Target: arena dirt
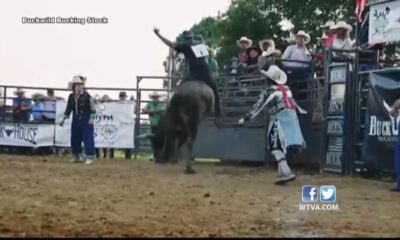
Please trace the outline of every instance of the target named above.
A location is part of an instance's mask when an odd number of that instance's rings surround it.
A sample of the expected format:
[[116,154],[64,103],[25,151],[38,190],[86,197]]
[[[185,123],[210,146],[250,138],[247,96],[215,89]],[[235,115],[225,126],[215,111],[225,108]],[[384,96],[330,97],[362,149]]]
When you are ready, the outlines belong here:
[[[356,178],[344,178],[333,175],[312,175],[299,173],[298,179],[286,186],[275,186],[273,183],[276,173],[274,169],[218,166],[214,165],[197,165],[198,174],[186,176],[179,165],[158,166],[150,162],[115,160],[101,160],[91,166],[69,163],[68,159],[45,157],[26,157],[6,155],[0,155],[0,237],[11,236],[51,236],[55,237],[94,236],[110,237],[115,236],[201,236],[209,237],[236,236],[294,237],[298,236],[321,237],[335,236],[366,237],[400,237],[400,195],[387,191],[393,184]],[[301,200],[301,188],[303,184],[324,185],[336,185],[339,211],[329,212],[301,212],[298,207]]]

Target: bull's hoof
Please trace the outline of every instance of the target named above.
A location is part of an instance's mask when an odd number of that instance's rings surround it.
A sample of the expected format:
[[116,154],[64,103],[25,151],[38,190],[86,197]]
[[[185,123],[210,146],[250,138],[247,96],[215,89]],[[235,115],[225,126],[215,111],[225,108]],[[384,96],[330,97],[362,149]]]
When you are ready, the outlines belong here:
[[190,168],[186,168],[185,170],[185,174],[196,174],[196,171],[194,169]]

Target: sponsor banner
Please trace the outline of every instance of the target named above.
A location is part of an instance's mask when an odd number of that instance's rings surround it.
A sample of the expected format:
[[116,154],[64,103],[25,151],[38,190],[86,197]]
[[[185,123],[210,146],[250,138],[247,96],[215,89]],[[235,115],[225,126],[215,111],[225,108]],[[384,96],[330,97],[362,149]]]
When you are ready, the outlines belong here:
[[369,16],[369,44],[383,43],[396,41],[400,41],[400,1],[388,1],[371,6]]
[[[127,101],[125,102],[116,102],[96,103],[96,116],[94,125],[95,131],[95,146],[99,148],[134,148],[134,101]],[[55,146],[70,146],[70,142],[72,118],[72,113],[68,120],[66,120],[63,127],[59,126],[59,124],[62,120],[66,106],[66,101],[57,101],[56,124],[56,131]]]
[[394,147],[398,137],[399,131],[399,124],[400,118],[394,118],[389,115],[390,107],[400,96],[400,89],[399,82],[400,72],[386,71],[388,72],[381,72],[371,73],[370,82],[370,87],[368,97],[366,120],[365,134],[363,150],[363,159],[371,164],[381,170],[392,172],[394,169]]
[[53,146],[54,136],[54,125],[52,124],[14,123],[0,122],[0,145],[30,147],[37,148],[35,147]]

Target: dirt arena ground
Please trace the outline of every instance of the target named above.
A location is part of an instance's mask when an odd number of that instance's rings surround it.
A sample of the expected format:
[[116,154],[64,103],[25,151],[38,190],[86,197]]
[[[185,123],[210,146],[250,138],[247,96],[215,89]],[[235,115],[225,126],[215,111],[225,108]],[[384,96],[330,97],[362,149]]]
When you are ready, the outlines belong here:
[[[13,236],[50,236],[54,237],[95,236],[111,237],[122,236],[193,236],[216,237],[222,236],[307,237],[400,237],[400,195],[387,191],[393,184],[356,178],[342,178],[334,175],[306,174],[299,172],[298,180],[286,186],[275,186],[273,183],[276,173],[274,169],[208,165],[197,165],[198,175],[183,175],[182,166],[176,165],[159,166],[146,161],[101,160],[90,166],[70,163],[67,158],[35,157],[26,157],[7,155],[0,155],[0,237]],[[319,185],[336,185],[339,211],[328,212],[300,211],[298,206],[301,201],[301,186],[306,184]]]

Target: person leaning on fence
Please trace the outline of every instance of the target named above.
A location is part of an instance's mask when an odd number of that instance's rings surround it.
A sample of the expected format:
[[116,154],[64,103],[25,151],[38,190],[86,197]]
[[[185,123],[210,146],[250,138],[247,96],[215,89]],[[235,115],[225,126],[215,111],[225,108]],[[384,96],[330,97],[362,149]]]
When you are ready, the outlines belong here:
[[[149,95],[149,96],[152,101],[148,102],[144,109],[142,110],[144,114],[148,114],[149,116],[150,125],[151,129],[151,133],[154,135],[157,135],[160,118],[162,113],[165,109],[166,108],[165,103],[159,101],[159,100],[161,96],[159,93],[155,92]],[[153,151],[154,149],[155,143],[153,137],[151,141],[152,147]],[[154,159],[156,159],[154,155]]]
[[280,184],[294,180],[296,176],[288,166],[286,158],[288,147],[302,149],[306,147],[306,144],[301,131],[298,118],[296,113],[296,109],[303,114],[307,113],[296,104],[290,89],[286,84],[287,80],[287,74],[276,65],[272,65],[267,71],[261,69],[261,72],[267,79],[269,87],[261,93],[259,99],[252,108],[238,123],[243,124],[253,119],[267,107],[270,115],[267,139],[269,150],[278,163],[278,177],[275,182],[276,184]]
[[322,29],[322,35],[327,37],[325,38],[322,46],[326,49],[327,49],[331,48],[336,37],[336,30],[334,26],[335,26],[335,22],[333,21],[327,21],[325,24],[320,26]]
[[33,104],[32,109],[32,113],[33,121],[37,123],[38,123],[42,122],[43,118],[43,101],[45,98],[46,97],[42,94],[40,93],[36,93],[32,95]]
[[90,94],[83,89],[86,79],[85,77],[78,75],[73,77],[73,79],[70,85],[73,92],[69,95],[67,105],[65,112],[64,117],[59,126],[63,126],[66,119],[68,119],[71,113],[73,114],[71,132],[71,143],[72,153],[74,158],[74,162],[78,162],[80,160],[80,156],[82,149],[82,140],[85,148],[86,156],[86,164],[90,164],[93,163],[95,153],[94,138],[94,130],[95,106]]
[[[353,46],[352,41],[350,37],[350,33],[351,33],[353,29],[351,25],[348,24],[344,21],[338,21],[336,25],[332,27],[332,28],[336,30],[336,37],[334,41],[333,40],[332,48],[335,49],[349,50],[353,49]],[[354,54],[352,53],[338,52],[333,52],[333,56],[336,57],[341,58],[345,60],[352,59],[354,59]]]
[[258,68],[258,60],[262,53],[262,50],[257,46],[251,46],[253,47],[249,47],[247,50],[248,57],[245,63],[240,65],[241,68],[243,73],[248,74],[253,74],[257,72]]
[[21,88],[17,88],[17,89],[14,93],[17,97],[13,99],[13,117],[14,121],[20,121],[25,122],[29,121],[31,113],[32,105],[32,101],[29,99],[25,97],[25,91]]
[[264,39],[259,42],[259,45],[262,51],[262,53],[258,61],[259,69],[260,70],[264,69],[268,69],[274,62],[274,58],[280,58],[282,54],[280,50],[276,49],[274,40],[272,39]]
[[59,98],[55,97],[55,93],[53,89],[47,89],[47,95],[44,100],[43,103],[43,119],[45,122],[49,122],[53,123],[55,122],[56,108],[56,101],[61,98]]
[[[311,40],[310,35],[303,31],[299,31],[296,35],[296,44],[287,47],[282,57],[283,60],[290,60],[288,61],[283,61],[283,65],[286,67],[303,68],[307,68],[310,66],[307,63],[311,62],[312,58],[311,54],[306,46],[310,41]],[[302,61],[300,62],[290,62],[292,61]],[[300,63],[302,62],[307,62],[305,63]]]

